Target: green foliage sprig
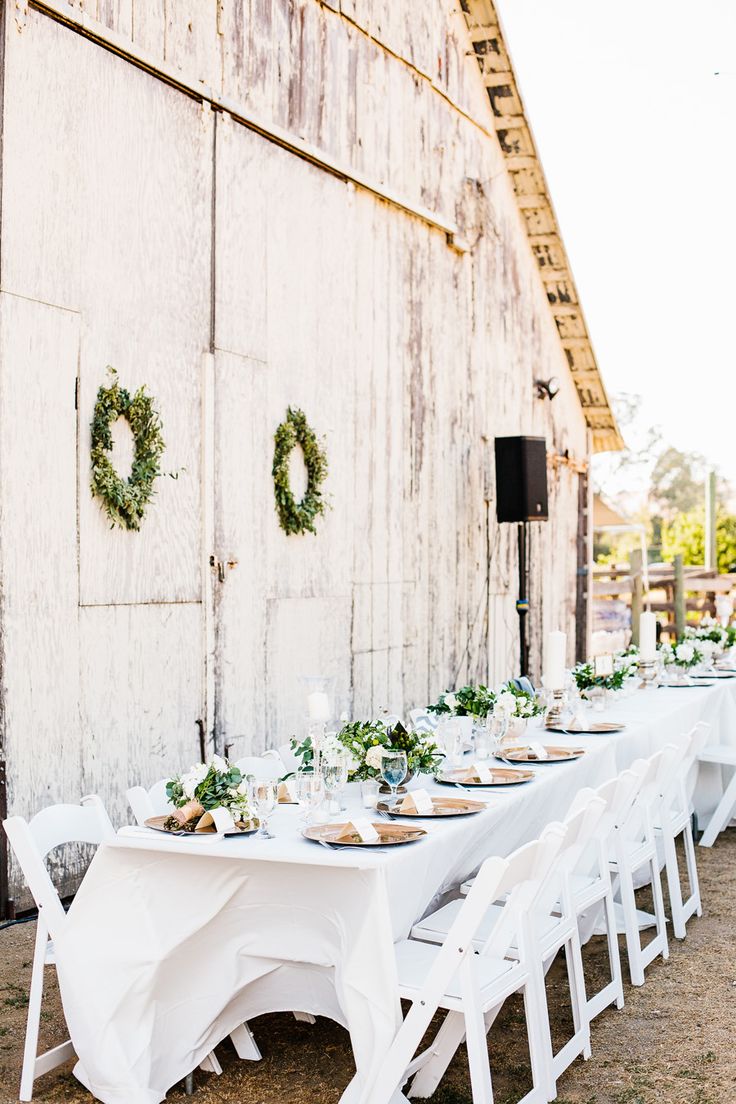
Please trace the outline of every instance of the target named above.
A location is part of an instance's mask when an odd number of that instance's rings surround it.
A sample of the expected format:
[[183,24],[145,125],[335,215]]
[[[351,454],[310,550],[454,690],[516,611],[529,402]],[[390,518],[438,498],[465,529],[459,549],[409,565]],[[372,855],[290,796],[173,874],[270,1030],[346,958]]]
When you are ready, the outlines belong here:
[[[116,370],[108,368],[112,384],[99,387],[91,428],[91,489],[93,494],[100,498],[104,509],[113,526],[137,531],[154,494],[153,485],[161,471],[160,460],[165,448],[160,417],[143,385],[132,395],[119,384]],[[135,451],[130,477],[124,480],[114,468],[109,455],[113,447],[112,426],[120,416],[125,418],[133,434]]]
[[[327,457],[313,429],[309,426],[303,411],[289,407],[286,420],[279,425],[274,436],[275,447],[272,470],[276,507],[281,528],[288,534],[297,534],[307,532],[316,533],[315,519],[325,512],[327,505],[321,489],[328,472]],[[289,479],[289,456],[296,445],[301,447],[308,476],[307,489],[301,501],[297,502],[291,490]]]
[[436,703],[427,707],[428,711],[441,715],[485,717],[494,708],[495,694],[485,686],[480,684],[476,686],[468,685],[460,688],[453,692],[447,691],[441,695]]
[[613,691],[621,689],[627,676],[627,671],[624,667],[614,670],[613,674],[606,676],[595,676],[593,663],[581,663],[572,669],[572,674],[578,689],[582,692],[597,687]]

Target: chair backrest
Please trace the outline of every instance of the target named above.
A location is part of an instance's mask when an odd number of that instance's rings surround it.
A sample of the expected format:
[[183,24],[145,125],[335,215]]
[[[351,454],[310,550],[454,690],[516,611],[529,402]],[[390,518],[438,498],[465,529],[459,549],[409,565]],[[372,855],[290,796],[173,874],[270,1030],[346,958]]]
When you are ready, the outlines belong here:
[[414,730],[418,732],[433,732],[436,728],[440,715],[422,708],[416,708],[409,711],[409,717]]
[[[482,953],[503,959],[514,941],[521,950],[525,942],[522,931],[533,925],[537,915],[549,914],[554,903],[550,899],[556,891],[551,886],[559,887],[557,860],[567,834],[566,826],[558,822],[551,822],[542,832],[539,839],[518,849],[507,860],[508,866],[496,891],[496,897],[486,901],[484,913],[495,900],[506,897],[503,907],[484,944]],[[471,887],[471,893],[477,884],[477,876]]]
[[99,844],[115,837],[115,831],[103,804],[96,794],[82,798],[80,805],[54,805],[42,810],[29,821],[19,816],[10,817],[2,823],[42,918],[52,936],[61,929],[65,921],[65,913],[44,861],[47,855],[56,847],[73,842]]
[[692,807],[693,799],[698,779],[699,767],[699,756],[711,736],[712,727],[708,722],[699,721],[689,733],[690,743],[681,767],[682,782],[684,787],[685,798],[689,807]]
[[274,780],[283,776],[285,772],[284,765],[281,759],[267,758],[260,756],[248,756],[237,760],[234,765],[239,768],[242,774],[252,776],[258,780]]
[[146,820],[155,816],[165,815],[172,810],[166,794],[167,779],[161,779],[148,789],[139,786],[128,789],[126,795],[137,824],[144,825]]

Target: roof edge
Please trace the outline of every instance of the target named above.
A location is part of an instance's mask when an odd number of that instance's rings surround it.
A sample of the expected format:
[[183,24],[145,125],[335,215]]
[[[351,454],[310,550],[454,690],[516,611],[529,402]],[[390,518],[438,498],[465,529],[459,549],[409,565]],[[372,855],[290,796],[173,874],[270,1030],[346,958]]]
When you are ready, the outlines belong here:
[[532,251],[535,258],[585,419],[590,430],[593,452],[619,451],[625,448],[597,362],[546,179],[525,110],[493,0],[459,0],[472,51],[488,95],[496,133],[513,186]]

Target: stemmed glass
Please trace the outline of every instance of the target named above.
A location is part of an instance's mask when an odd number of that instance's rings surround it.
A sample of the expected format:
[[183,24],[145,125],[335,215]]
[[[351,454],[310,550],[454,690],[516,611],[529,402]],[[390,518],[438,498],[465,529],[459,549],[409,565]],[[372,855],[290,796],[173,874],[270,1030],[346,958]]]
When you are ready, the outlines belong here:
[[487,717],[487,725],[494,754],[498,757],[502,757],[503,742],[509,727],[509,718],[507,712],[503,707],[496,705]]
[[495,738],[492,731],[492,714],[488,713],[485,717],[479,718],[477,723],[474,727],[475,737],[475,757],[480,761],[485,761],[495,749]]
[[321,774],[311,770],[299,770],[296,774],[296,794],[302,817],[305,823],[309,822],[324,799],[324,788]]
[[254,839],[272,839],[275,837],[268,831],[268,820],[277,803],[277,782],[273,780],[263,780],[253,779],[250,784],[250,800],[255,810],[260,822],[259,828]]
[[391,796],[390,809],[396,804],[398,788],[404,780],[408,771],[408,764],[406,752],[392,749],[383,750],[381,758],[381,776],[391,790]]

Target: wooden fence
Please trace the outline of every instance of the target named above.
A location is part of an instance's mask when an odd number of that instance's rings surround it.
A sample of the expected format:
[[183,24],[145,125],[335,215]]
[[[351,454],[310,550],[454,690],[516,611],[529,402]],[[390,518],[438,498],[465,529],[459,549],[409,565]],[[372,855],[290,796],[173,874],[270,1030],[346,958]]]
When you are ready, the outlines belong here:
[[607,604],[613,610],[612,603],[622,604],[629,608],[632,642],[637,643],[639,615],[644,607],[658,614],[662,633],[671,638],[681,634],[687,625],[696,626],[705,615],[716,616],[716,600],[719,595],[736,595],[736,574],[719,574],[699,566],[683,566],[682,556],[676,556],[672,564],[643,565],[640,551],[632,553],[630,564],[594,565],[592,590],[594,627],[603,627],[606,622]]

